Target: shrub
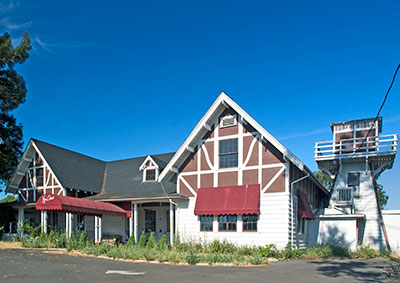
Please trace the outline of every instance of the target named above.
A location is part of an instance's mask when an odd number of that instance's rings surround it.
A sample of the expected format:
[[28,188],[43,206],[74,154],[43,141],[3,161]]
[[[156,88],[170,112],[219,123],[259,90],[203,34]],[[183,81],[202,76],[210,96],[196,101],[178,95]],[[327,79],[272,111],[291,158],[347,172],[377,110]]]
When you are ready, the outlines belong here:
[[87,246],[89,240],[88,239],[87,235],[85,231],[84,231],[80,234],[79,241],[77,243],[77,248],[82,250],[83,249]]
[[234,244],[230,243],[225,240],[224,239],[221,243],[219,240],[214,240],[209,246],[208,248],[210,252],[230,253],[232,253],[236,251],[237,249]]
[[147,243],[146,246],[147,249],[154,249],[157,245],[157,241],[153,232],[151,232]]
[[138,247],[143,248],[146,246],[146,236],[144,230],[141,235],[138,243]]
[[200,262],[200,258],[197,254],[190,251],[187,255],[186,258],[186,262],[191,265],[194,265]]
[[254,265],[259,265],[261,264],[263,260],[261,255],[258,254],[250,258],[250,263]]
[[58,248],[65,248],[66,246],[67,239],[66,238],[66,234],[64,233],[60,233],[62,234],[56,235],[55,240],[55,247]]
[[353,257],[367,259],[372,258],[379,257],[381,256],[381,252],[377,250],[372,249],[372,248],[367,246],[365,247],[361,246],[363,247],[359,247],[353,254],[352,253]]
[[127,246],[130,247],[135,246],[136,244],[135,237],[133,233],[132,234],[129,239],[127,243]]
[[270,244],[263,247],[259,247],[259,251],[262,256],[267,258],[270,257],[277,257],[277,256],[279,252],[275,244]]
[[75,234],[76,233],[72,233],[70,238],[68,239],[66,243],[66,247],[67,251],[71,251],[72,250],[77,249],[77,240]]
[[169,246],[167,238],[165,234],[164,234],[158,243],[158,249],[162,251],[168,249]]

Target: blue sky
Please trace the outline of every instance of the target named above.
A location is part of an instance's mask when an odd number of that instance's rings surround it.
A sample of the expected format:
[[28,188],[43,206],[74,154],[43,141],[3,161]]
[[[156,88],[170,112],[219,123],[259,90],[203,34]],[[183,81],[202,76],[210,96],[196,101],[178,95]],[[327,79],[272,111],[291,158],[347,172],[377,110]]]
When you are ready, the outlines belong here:
[[[111,160],[157,153],[176,151],[222,90],[224,91],[271,133],[313,170],[317,167],[313,157],[314,142],[332,139],[328,123],[359,118],[375,117],[396,67],[400,62],[400,1],[110,1],[17,1],[3,0],[0,4],[0,32],[9,31],[16,44],[24,31],[28,31],[33,41],[30,59],[17,69],[25,78],[28,90],[27,99],[14,113],[23,125],[25,142],[33,137],[104,160]],[[383,110],[383,134],[400,133],[400,76],[398,78]],[[400,164],[397,158],[393,169],[383,173],[380,179],[390,197],[387,209],[400,209],[400,190],[396,176],[400,176]]]

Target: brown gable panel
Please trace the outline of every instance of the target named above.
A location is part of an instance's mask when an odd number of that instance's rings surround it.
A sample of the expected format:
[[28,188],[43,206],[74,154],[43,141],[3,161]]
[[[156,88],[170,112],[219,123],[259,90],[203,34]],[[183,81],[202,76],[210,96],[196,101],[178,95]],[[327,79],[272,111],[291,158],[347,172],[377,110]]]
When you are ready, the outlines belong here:
[[201,174],[200,177],[200,187],[203,188],[214,187],[213,183],[214,175],[212,174]]
[[232,172],[228,172],[218,173],[218,185],[219,187],[224,186],[237,186],[238,184],[238,172],[236,171]]
[[243,185],[258,184],[258,170],[256,169],[254,170],[244,170],[243,173]]
[[191,192],[181,180],[179,182],[180,190],[180,194],[184,195],[188,197],[194,197],[194,196]]

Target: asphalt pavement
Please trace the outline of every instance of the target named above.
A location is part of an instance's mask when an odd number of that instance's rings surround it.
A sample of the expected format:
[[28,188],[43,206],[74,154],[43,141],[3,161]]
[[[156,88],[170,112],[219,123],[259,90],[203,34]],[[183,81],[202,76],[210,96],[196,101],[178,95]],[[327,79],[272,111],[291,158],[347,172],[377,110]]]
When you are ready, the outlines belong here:
[[316,260],[312,261],[298,260],[276,262],[267,266],[253,267],[190,266],[124,262],[113,260],[74,255],[58,252],[50,252],[42,250],[24,249],[0,249],[0,282],[28,282],[32,283],[57,282],[137,282],[223,282],[252,282],[319,282],[399,282],[399,278],[389,277],[386,272],[390,270],[391,261],[386,259],[354,260]]

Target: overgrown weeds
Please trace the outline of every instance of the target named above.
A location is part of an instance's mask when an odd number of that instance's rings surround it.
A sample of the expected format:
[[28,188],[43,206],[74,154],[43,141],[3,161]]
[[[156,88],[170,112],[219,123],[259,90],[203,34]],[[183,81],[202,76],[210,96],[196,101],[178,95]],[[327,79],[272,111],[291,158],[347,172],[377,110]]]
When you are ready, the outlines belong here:
[[362,247],[352,253],[347,247],[334,244],[317,245],[311,248],[303,249],[294,249],[288,244],[285,248],[280,250],[273,244],[258,247],[252,246],[238,246],[225,240],[221,241],[215,240],[209,243],[192,241],[183,241],[178,235],[174,240],[175,246],[171,247],[165,235],[158,241],[152,232],[147,240],[145,233],[142,234],[138,243],[135,243],[134,238],[130,238],[126,245],[111,245],[104,243],[96,245],[88,238],[85,231],[78,235],[72,234],[68,240],[65,234],[51,232],[48,234],[41,233],[28,239],[24,239],[22,245],[29,248],[65,248],[69,251],[73,250],[77,250],[97,256],[104,255],[114,258],[154,260],[162,262],[185,262],[192,265],[202,262],[211,264],[216,263],[250,264],[255,265],[265,264],[269,262],[270,258],[275,258],[279,260],[300,259],[318,259],[341,258],[364,258],[389,257],[387,253],[377,251],[368,247]]

